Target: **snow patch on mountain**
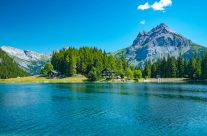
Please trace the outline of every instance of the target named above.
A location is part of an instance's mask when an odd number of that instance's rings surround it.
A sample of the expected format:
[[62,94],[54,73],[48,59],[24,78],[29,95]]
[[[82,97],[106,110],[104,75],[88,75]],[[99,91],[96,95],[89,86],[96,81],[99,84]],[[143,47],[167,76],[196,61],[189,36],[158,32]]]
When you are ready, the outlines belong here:
[[20,67],[26,71],[32,74],[39,74],[41,67],[43,67],[46,63],[50,61],[51,57],[52,56],[48,55],[32,51],[28,50],[23,50],[19,49],[9,46],[4,46],[0,47],[3,51],[7,53],[10,57],[14,59],[14,60],[19,66]]

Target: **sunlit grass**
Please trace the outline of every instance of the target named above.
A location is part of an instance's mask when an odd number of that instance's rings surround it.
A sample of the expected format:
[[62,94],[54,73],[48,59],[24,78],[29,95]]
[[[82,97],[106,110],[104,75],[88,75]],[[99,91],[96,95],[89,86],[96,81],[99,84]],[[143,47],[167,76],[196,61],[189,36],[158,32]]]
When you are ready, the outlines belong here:
[[64,78],[58,79],[59,78],[49,79],[45,77],[37,76],[30,76],[28,77],[20,77],[16,78],[4,79],[0,79],[0,83],[68,83],[72,82],[70,83],[77,82],[83,82],[87,80],[87,78],[83,76],[71,77]]
[[[0,83],[78,83],[85,82],[89,81],[85,76],[79,75],[74,77],[60,78],[49,79],[46,77],[36,76],[22,77],[6,79],[0,79]],[[102,82],[109,83],[124,83],[143,82],[158,82],[158,79],[154,78],[152,78],[146,79],[142,78],[136,81],[134,80],[124,80],[124,81],[119,79],[115,79],[109,80],[101,79],[98,81],[95,82],[97,83],[104,83]],[[182,78],[161,78],[160,82],[186,82],[187,80],[188,79]]]

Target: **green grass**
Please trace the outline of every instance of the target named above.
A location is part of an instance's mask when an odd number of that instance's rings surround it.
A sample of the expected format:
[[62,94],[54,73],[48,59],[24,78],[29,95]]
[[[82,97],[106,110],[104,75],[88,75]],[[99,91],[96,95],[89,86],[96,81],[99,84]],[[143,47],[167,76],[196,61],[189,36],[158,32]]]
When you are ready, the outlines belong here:
[[[79,76],[63,78],[59,79],[55,78],[56,79],[49,79],[45,77],[37,76],[22,77],[6,79],[0,79],[0,83],[6,84],[19,83],[76,83],[89,82],[87,78],[85,76],[77,75]],[[161,78],[161,82],[180,82],[186,82],[189,80],[185,78]],[[115,79],[109,80],[102,79],[98,81],[95,81],[95,83],[123,83],[123,81],[118,79]],[[140,83],[147,82],[158,82],[158,79],[154,78],[152,78],[146,79],[142,78],[137,81],[138,82]],[[136,81],[134,80],[125,80],[124,83],[135,83]]]
[[0,79],[0,83],[74,83],[83,82],[87,80],[87,78],[83,76],[72,77],[57,79],[58,78],[53,79],[49,79],[45,77],[35,76],[31,76],[27,77],[20,77],[16,78],[4,79]]

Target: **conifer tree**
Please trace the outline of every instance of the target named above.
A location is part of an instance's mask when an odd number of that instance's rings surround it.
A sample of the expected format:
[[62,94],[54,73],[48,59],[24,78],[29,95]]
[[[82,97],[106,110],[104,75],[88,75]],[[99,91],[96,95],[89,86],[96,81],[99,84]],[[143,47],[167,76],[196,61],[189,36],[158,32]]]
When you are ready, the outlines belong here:
[[152,64],[151,66],[151,61],[147,61],[145,66],[144,73],[144,77],[146,78],[150,78],[151,76],[151,68]]
[[185,73],[184,69],[185,69],[183,57],[181,55],[181,53],[177,60],[177,77],[181,78],[184,77],[184,71]]
[[128,79],[133,79],[133,74],[132,70],[128,67],[126,70],[126,75]]
[[50,62],[48,63],[41,69],[40,74],[45,75],[49,72],[53,70],[54,70],[53,66]]
[[139,78],[142,78],[142,74],[141,70],[137,69],[135,69],[134,71],[134,75],[133,73],[135,80],[141,79]]
[[162,78],[166,78],[167,76],[167,62],[165,58],[163,58],[163,60],[161,62],[160,67],[159,65],[160,69],[160,74]]
[[206,54],[204,55],[203,55],[201,64],[202,74],[202,79],[207,79],[207,54]]
[[167,74],[167,77],[174,78],[176,78],[177,69],[176,64],[176,59],[173,57],[168,57],[167,66],[167,72],[166,70]]
[[82,47],[78,49],[71,47],[70,47],[57,51],[53,53],[51,62],[53,65],[55,70],[59,71],[62,74],[68,76],[72,76],[76,74],[82,74],[88,77],[90,72],[91,75],[95,75],[94,74],[99,76],[100,74],[105,68],[110,69],[111,72],[114,72],[122,77],[127,75],[126,74],[125,72],[128,67],[129,67],[125,58],[121,57],[120,59],[116,59],[111,55],[107,55],[107,53],[106,52],[101,50],[94,47],[90,48],[91,47]]

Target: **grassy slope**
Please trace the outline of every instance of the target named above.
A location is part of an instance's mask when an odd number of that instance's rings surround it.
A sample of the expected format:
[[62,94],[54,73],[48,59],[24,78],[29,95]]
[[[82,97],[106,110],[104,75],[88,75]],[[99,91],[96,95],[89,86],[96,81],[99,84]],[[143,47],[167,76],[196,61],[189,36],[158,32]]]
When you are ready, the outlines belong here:
[[[127,49],[121,49],[115,52],[112,52],[111,55],[113,55],[116,59],[121,57],[121,56],[125,54],[125,50]],[[126,57],[126,56],[125,55],[125,57]]]
[[184,58],[188,60],[194,56],[195,54],[195,53],[200,57],[202,57],[204,53],[205,55],[207,52],[207,48],[203,46],[199,45],[195,43],[194,44],[193,42],[192,47],[190,50],[183,54]]
[[0,78],[7,78],[18,77],[27,76],[31,75],[29,74],[20,68],[18,66],[11,57],[7,55],[7,53],[0,49]]

